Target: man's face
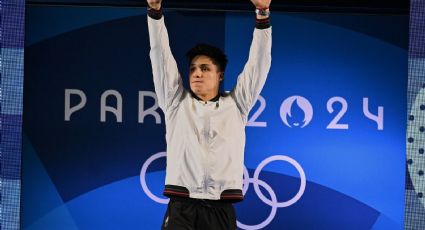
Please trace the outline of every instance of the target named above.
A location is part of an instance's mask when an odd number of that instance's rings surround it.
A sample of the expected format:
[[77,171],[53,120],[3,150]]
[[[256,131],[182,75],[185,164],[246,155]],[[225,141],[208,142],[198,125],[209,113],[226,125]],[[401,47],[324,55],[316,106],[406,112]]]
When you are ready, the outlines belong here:
[[192,59],[190,66],[189,76],[190,86],[191,90],[199,97],[204,100],[209,100],[215,97],[218,93],[220,82],[222,78],[223,74],[213,62],[212,59],[207,56],[203,55],[199,55]]

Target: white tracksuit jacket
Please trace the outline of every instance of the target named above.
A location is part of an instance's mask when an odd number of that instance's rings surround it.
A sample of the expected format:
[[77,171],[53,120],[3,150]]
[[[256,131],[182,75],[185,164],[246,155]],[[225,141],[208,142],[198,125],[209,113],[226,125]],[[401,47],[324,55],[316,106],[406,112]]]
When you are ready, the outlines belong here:
[[183,88],[181,77],[178,70],[176,62],[171,52],[169,44],[168,33],[164,23],[164,17],[158,20],[148,17],[149,38],[151,48],[150,53],[155,89],[159,105],[165,114],[166,126],[167,158],[166,175],[164,195],[169,196],[181,196],[201,199],[238,201],[243,199],[242,189],[243,183],[244,152],[245,140],[245,129],[248,113],[255,103],[266,80],[271,64],[271,28],[261,29],[254,28],[253,38],[249,53],[249,58],[242,72],[238,77],[237,85],[229,94],[219,97],[217,101],[204,102],[193,97],[189,91]]

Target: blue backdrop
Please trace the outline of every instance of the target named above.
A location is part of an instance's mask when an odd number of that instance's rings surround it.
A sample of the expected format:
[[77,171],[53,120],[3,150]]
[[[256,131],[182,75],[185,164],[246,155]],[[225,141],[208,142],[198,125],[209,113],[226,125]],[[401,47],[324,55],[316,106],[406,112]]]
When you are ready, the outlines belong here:
[[[241,229],[403,229],[405,158],[405,131],[407,72],[407,37],[399,34],[407,33],[408,18],[404,16],[283,14],[274,12],[272,19],[273,31],[272,66],[268,80],[257,104],[252,111],[247,129],[245,201],[236,205],[238,225]],[[165,134],[163,113],[156,108],[150,64],[146,17],[144,9],[28,7],[25,63],[23,163],[23,229],[159,229],[166,207],[166,199],[161,195],[165,173]],[[224,90],[231,90],[246,60],[255,20],[253,14],[243,13],[172,12],[164,12],[172,49],[185,81],[188,63],[183,57],[186,51],[200,41],[214,44],[226,51],[230,60],[224,83]]]

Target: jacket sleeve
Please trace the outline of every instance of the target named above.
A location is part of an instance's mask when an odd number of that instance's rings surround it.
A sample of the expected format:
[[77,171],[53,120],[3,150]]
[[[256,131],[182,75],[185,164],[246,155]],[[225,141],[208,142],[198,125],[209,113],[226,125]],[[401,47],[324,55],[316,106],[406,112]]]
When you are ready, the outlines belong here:
[[238,77],[237,83],[231,94],[235,101],[241,113],[245,118],[248,116],[249,112],[254,105],[265,83],[271,64],[271,27],[266,29],[254,29],[253,38],[250,48],[248,61],[245,65],[243,70]]
[[172,108],[177,106],[180,98],[183,92],[183,86],[181,77],[177,67],[177,64],[171,52],[167,30],[164,21],[164,16],[157,20],[148,16],[148,25],[150,45],[150,57],[152,68],[153,79],[159,107],[166,113]]

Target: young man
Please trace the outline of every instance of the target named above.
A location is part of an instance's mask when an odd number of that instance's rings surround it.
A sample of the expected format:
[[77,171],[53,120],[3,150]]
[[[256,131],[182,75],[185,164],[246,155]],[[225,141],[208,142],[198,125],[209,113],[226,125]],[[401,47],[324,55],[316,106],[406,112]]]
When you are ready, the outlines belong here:
[[219,94],[219,86],[223,78],[227,61],[226,57],[220,49],[200,43],[187,53],[190,63],[190,71],[189,75],[190,91],[184,90],[177,65],[169,46],[168,35],[161,9],[161,0],[148,0],[148,22],[151,51],[150,50],[155,89],[159,104],[166,118],[167,164],[164,194],[171,198],[162,225],[162,229],[200,229],[205,230],[236,229],[236,217],[232,203],[243,199],[242,189],[243,183],[243,166],[245,138],[245,127],[249,111],[255,103],[265,82],[271,63],[271,29],[269,19],[269,7],[271,0],[250,0],[256,8],[256,25],[247,63],[239,76],[235,88],[228,94]]

